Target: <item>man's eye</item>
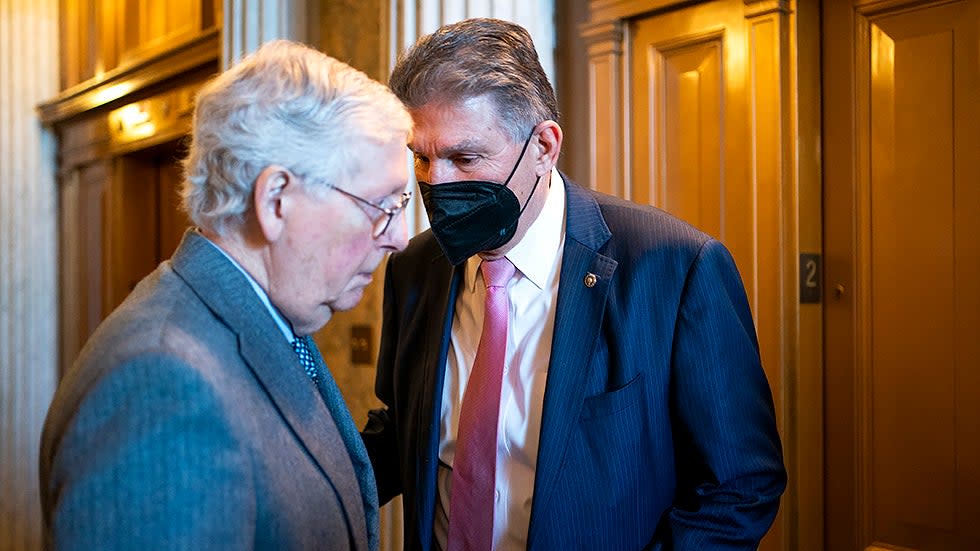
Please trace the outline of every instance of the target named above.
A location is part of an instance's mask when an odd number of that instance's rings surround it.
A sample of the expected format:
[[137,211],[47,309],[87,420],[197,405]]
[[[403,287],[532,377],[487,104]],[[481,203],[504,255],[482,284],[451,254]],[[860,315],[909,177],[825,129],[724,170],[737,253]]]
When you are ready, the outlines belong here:
[[424,164],[428,163],[428,158],[423,155],[417,153],[415,154],[414,155],[414,160],[416,164]]
[[462,166],[467,166],[472,164],[478,161],[478,156],[461,156],[454,159],[455,164]]

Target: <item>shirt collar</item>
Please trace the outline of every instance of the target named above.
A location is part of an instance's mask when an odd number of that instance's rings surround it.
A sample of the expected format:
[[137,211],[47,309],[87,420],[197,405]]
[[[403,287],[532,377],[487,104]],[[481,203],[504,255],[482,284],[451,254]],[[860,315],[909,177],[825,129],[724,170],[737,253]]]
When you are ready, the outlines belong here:
[[229,260],[245,277],[253,289],[260,300],[265,306],[287,340],[291,342],[296,338],[294,332],[289,324],[272,304],[267,294],[257,282],[238,262],[219,246],[205,236],[200,232],[197,233],[202,237]]
[[[557,169],[553,167],[546,201],[541,211],[524,236],[506,255],[523,276],[540,289],[544,289],[548,282],[557,257],[560,253],[564,236],[565,204],[565,185]],[[474,255],[467,260],[465,276],[465,283],[469,292],[473,292],[476,284],[478,269],[482,260],[478,255]]]

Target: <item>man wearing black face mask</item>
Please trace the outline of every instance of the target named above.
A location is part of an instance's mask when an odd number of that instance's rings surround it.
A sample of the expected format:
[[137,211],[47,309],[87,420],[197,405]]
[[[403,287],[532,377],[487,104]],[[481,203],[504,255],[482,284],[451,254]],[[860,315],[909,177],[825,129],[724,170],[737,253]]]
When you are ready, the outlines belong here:
[[[520,218],[533,196],[542,176],[538,176],[522,208],[518,202],[516,195],[508,187],[535,133],[533,132],[525,141],[516,163],[505,181],[501,184],[488,181],[470,180],[443,183],[438,186],[419,178],[418,183],[434,236],[451,264],[458,265],[480,251],[492,251],[506,245],[514,237]],[[428,162],[422,154],[417,154],[416,162],[420,165]],[[454,109],[447,105],[436,109]],[[425,116],[417,112],[418,117]]]
[[770,390],[760,363],[753,322],[738,273],[727,250],[719,242],[663,212],[583,189],[555,170],[562,142],[555,98],[525,29],[499,20],[477,19],[446,26],[420,40],[397,64],[389,84],[413,115],[416,174],[432,227],[390,258],[386,273],[384,315],[376,390],[386,407],[373,412],[363,435],[375,468],[381,502],[403,493],[407,549],[755,549],[773,520],[786,481]]

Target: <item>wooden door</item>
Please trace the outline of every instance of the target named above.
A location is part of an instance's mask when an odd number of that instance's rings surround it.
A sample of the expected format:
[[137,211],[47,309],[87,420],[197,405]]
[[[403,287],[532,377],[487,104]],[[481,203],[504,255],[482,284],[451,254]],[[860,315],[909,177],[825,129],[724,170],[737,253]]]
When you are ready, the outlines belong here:
[[182,178],[176,154],[177,148],[175,142],[162,145],[122,156],[116,159],[114,176],[108,188],[106,213],[104,293],[103,314],[107,315],[125,299],[139,281],[172,255],[184,231],[191,224],[180,208],[179,190]]
[[830,296],[825,308],[826,408],[826,549],[898,549],[947,551],[980,549],[980,219],[980,0],[923,2],[824,2],[824,174],[826,281]]
[[740,2],[713,2],[637,19],[632,25],[631,54],[631,115],[628,120],[633,154],[629,156],[630,198],[636,202],[656,205],[687,221],[726,243],[743,260],[740,264],[750,284],[754,278],[754,264],[749,251],[752,232],[752,202],[747,194],[750,147],[746,130],[748,100],[744,85],[745,71],[745,26]]
[[800,517],[802,509],[794,505],[806,491],[802,471],[820,465],[796,454],[799,432],[790,423],[788,403],[797,391],[784,376],[800,372],[798,326],[794,321],[800,314],[795,287],[799,236],[795,147],[798,134],[790,110],[799,95],[794,86],[796,71],[792,53],[794,11],[786,5],[776,7],[737,0],[718,0],[651,12],[629,20],[626,32],[627,73],[622,195],[634,201],[661,207],[716,237],[730,249],[740,270],[757,327],[763,365],[775,396],[777,421],[783,438],[787,466],[793,479],[777,519],[760,548],[786,550],[810,522],[788,522],[786,513]]
[[69,368],[89,337],[103,320],[103,226],[106,183],[109,179],[109,162],[96,162],[61,174],[59,189],[59,254],[60,276],[59,319],[60,344],[59,365],[62,374]]
[[157,167],[158,183],[158,201],[159,223],[158,256],[161,261],[170,258],[179,244],[186,230],[192,223],[182,209],[180,193],[183,180],[182,169],[177,158],[176,149],[170,149],[164,154],[158,155],[152,160]]
[[177,159],[177,142],[170,143],[84,166],[63,174],[60,188],[61,314],[61,371],[67,370],[98,324],[132,291],[136,283],[149,273],[162,261],[170,257],[190,223],[179,207],[179,189],[182,178]]

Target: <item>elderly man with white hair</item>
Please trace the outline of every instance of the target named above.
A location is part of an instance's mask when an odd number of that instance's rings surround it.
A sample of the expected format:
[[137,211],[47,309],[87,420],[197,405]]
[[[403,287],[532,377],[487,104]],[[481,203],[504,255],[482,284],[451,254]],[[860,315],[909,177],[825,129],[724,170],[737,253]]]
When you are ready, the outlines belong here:
[[354,308],[385,254],[405,248],[409,236],[402,212],[409,200],[406,149],[413,127],[407,111],[387,88],[354,69],[304,45],[275,40],[206,85],[197,97],[190,150],[185,163],[184,205],[196,227],[188,230],[174,255],[140,283],[122,305],[100,325],[61,384],[50,407],[41,444],[40,473],[47,547],[63,549],[378,549],[378,499],[372,467],[349,412],[310,335],[324,326],[334,312]]

